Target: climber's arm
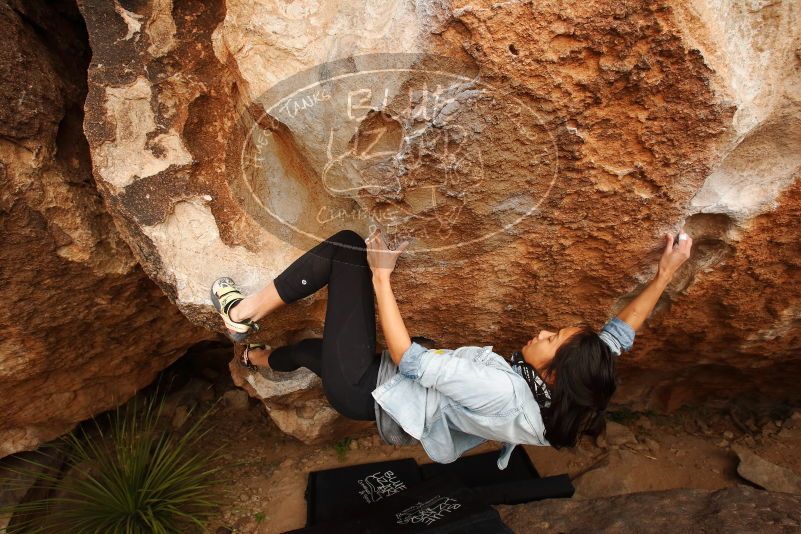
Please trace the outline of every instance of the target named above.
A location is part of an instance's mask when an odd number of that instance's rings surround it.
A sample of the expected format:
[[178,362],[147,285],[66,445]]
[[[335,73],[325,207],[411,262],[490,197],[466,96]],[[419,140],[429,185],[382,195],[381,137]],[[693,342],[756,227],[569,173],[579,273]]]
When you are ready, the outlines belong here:
[[390,276],[395,266],[398,257],[409,243],[404,241],[395,251],[389,249],[383,241],[380,231],[375,231],[366,241],[368,247],[367,256],[372,272],[372,279],[378,305],[378,314],[389,352],[395,364],[399,365],[403,355],[411,345],[411,340],[400,312],[390,282]]
[[[666,234],[666,246],[660,259],[657,274],[635,298],[629,302],[617,316],[621,320],[630,325],[633,330],[639,330],[652,311],[660,297],[678,269],[690,256],[692,240],[688,235],[686,239],[680,239],[674,248],[674,239],[672,234]],[[683,231],[680,235],[685,235]]]
[[389,276],[383,277],[377,277],[373,275],[373,283],[378,304],[378,311],[383,333],[391,356],[396,365],[400,364],[402,356],[411,345],[411,340],[396,302],[390,283]]

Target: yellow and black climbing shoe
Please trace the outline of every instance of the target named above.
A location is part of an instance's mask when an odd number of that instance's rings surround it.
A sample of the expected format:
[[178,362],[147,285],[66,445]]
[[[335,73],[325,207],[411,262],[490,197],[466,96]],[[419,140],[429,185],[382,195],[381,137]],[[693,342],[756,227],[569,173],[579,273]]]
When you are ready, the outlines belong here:
[[231,320],[230,312],[233,307],[245,298],[232,279],[228,277],[221,277],[214,281],[211,288],[211,299],[214,306],[222,318],[227,330],[228,336],[236,343],[240,343],[246,340],[250,334],[258,331],[258,324],[249,320],[239,322]]

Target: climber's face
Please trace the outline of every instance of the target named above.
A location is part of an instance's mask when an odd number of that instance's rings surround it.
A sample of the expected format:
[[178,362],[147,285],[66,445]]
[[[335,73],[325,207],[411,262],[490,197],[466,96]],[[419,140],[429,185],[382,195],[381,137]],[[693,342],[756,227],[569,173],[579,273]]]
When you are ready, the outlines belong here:
[[[555,332],[546,330],[542,330],[534,337],[529,340],[521,350],[524,360],[539,371],[547,367],[550,363],[559,347],[565,342],[574,334],[581,330],[577,327],[566,327]],[[554,377],[545,376],[541,374],[546,382],[552,383]]]

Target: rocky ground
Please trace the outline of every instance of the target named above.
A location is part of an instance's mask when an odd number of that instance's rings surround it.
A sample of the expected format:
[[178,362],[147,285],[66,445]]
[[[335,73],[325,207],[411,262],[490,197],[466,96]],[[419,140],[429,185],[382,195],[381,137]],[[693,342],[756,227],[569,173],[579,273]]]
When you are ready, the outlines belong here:
[[[737,474],[739,459],[734,449],[750,451],[765,460],[801,475],[801,408],[781,405],[761,406],[743,401],[739,404],[681,410],[669,415],[621,410],[612,412],[607,436],[597,441],[585,440],[574,450],[557,451],[551,448],[525,447],[539,472],[545,476],[567,472],[575,476],[576,495],[573,500],[590,500],[634,493],[687,488],[708,491],[698,494],[710,497],[713,507],[716,498],[747,499],[742,494],[710,494],[706,492],[749,483]],[[306,510],[304,496],[307,474],[311,471],[373,461],[412,457],[421,464],[429,461],[420,446],[400,448],[384,445],[375,433],[368,433],[332,444],[314,446],[306,445],[280,432],[267,415],[262,405],[234,386],[224,367],[205,366],[209,358],[225,359],[229,349],[223,346],[216,350],[184,359],[166,373],[187,382],[171,396],[168,409],[176,427],[186,425],[186,409],[197,401],[203,409],[220,400],[211,419],[213,429],[203,446],[209,450],[224,445],[226,459],[233,467],[225,470],[234,482],[217,519],[211,526],[210,532],[274,533],[304,526]],[[532,525],[524,519],[511,517],[506,507],[504,517],[522,531]],[[494,443],[477,448],[476,453],[498,448]]]
[[[682,409],[668,415],[619,409],[611,411],[606,435],[596,440],[585,439],[573,451],[539,447],[524,447],[542,476],[570,473],[577,492],[571,500],[552,500],[498,508],[504,521],[516,532],[543,531],[563,532],[582,531],[591,520],[596,530],[607,532],[639,532],[650,521],[660,522],[660,532],[683,532],[696,527],[706,532],[749,530],[757,524],[765,532],[793,532],[801,526],[801,406],[773,404],[763,405],[743,399],[737,403]],[[140,398],[160,386],[167,394],[163,409],[164,423],[180,433],[190,427],[195,419],[209,411],[210,432],[198,446],[201,455],[222,448],[223,476],[228,482],[222,497],[222,508],[206,531],[214,534],[283,532],[304,526],[306,517],[305,490],[309,471],[391,459],[413,458],[420,464],[430,461],[420,446],[396,447],[386,446],[372,429],[320,445],[307,445],[281,431],[261,403],[234,385],[228,367],[232,348],[226,340],[199,344],[162,373],[157,383],[137,394]],[[499,445],[492,442],[474,450],[475,454],[496,449]],[[16,497],[2,494],[0,500]]]

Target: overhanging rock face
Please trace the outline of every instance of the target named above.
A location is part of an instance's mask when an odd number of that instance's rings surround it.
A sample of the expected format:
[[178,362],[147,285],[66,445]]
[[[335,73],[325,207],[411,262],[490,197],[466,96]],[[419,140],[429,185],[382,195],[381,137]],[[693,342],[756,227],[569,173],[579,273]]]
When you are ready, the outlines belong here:
[[0,4],[0,147],[0,284],[3,292],[0,325],[0,457],[33,448],[68,431],[78,422],[125,402],[194,343],[214,335],[189,323],[144,273],[114,225],[93,182],[89,149],[81,129],[89,52],[81,18],[75,5],[68,2],[35,2],[11,1]]
[[[149,274],[194,324],[221,330],[208,298],[208,286],[217,276],[230,275],[248,291],[265,284],[310,245],[345,227],[365,233],[376,223],[392,235],[412,237],[411,250],[397,272],[397,292],[410,330],[447,346],[482,343],[510,352],[542,327],[557,327],[585,320],[600,326],[653,271],[661,236],[683,221],[696,240],[696,253],[667,294],[626,365],[621,400],[669,408],[702,395],[751,389],[767,382],[778,396],[789,393],[800,369],[793,357],[799,346],[799,236],[790,229],[799,219],[801,149],[798,2],[780,2],[753,8],[715,3],[585,2],[569,6],[559,2],[358,1],[324,7],[311,0],[282,5],[252,0],[129,3],[86,0],[81,2],[93,52],[85,124],[98,184],[126,239]],[[319,298],[286,308],[264,320],[262,337],[274,345],[319,333],[324,304]]]

